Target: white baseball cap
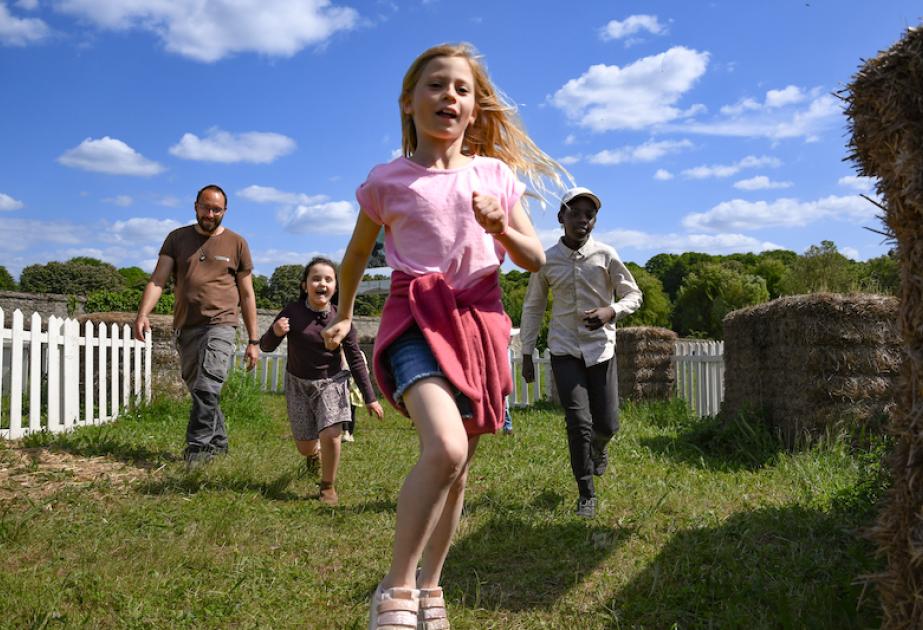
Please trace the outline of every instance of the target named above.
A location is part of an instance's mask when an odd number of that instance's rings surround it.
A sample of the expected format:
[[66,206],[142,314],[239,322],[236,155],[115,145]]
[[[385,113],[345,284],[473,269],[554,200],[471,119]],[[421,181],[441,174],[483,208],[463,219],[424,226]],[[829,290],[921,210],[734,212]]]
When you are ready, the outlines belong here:
[[594,204],[598,211],[601,207],[601,201],[592,191],[584,187],[575,187],[566,191],[561,198],[561,203],[566,205],[575,198],[582,196],[588,197]]

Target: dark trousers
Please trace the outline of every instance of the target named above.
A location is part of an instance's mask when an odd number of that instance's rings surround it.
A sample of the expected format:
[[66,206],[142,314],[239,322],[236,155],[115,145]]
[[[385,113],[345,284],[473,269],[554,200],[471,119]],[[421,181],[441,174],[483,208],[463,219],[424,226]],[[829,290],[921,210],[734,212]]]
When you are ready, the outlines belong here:
[[581,497],[591,497],[595,495],[593,480],[593,465],[590,455],[591,443],[602,450],[619,429],[616,360],[614,356],[606,362],[587,367],[582,359],[567,355],[551,355],[551,367],[557,389],[564,411],[572,471]]
[[228,374],[233,358],[235,330],[232,326],[217,325],[181,329],[176,336],[176,347],[180,356],[182,377],[192,398],[192,405],[186,433],[186,446],[183,456],[188,460],[227,452],[228,444],[225,417],[220,407],[220,393]]

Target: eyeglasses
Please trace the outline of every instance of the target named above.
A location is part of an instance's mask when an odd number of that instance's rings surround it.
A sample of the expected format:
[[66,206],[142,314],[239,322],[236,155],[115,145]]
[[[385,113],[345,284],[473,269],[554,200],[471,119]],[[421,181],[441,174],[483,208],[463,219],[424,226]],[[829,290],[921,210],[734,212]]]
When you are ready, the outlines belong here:
[[216,214],[216,215],[224,213],[228,209],[225,207],[207,207],[202,205],[197,202],[194,206],[201,211],[206,214]]

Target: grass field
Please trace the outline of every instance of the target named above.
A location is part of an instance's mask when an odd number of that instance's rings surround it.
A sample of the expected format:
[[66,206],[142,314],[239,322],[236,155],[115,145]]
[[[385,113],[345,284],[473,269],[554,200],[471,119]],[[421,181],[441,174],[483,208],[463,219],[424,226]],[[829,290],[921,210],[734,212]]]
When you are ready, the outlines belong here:
[[[796,453],[783,452],[768,433],[742,420],[727,426],[691,417],[680,402],[624,407],[621,433],[612,448],[610,472],[598,482],[602,514],[591,522],[574,517],[575,490],[570,475],[561,413],[550,406],[514,412],[515,435],[484,437],[472,470],[465,513],[446,567],[444,584],[454,628],[862,628],[880,625],[879,603],[873,588],[864,591],[860,577],[881,568],[860,530],[870,522],[887,480],[880,469],[881,442],[857,450],[836,439]],[[361,416],[356,443],[346,445],[338,484],[342,506],[330,510],[312,499],[317,478],[304,474],[289,436],[282,396],[258,394],[238,377],[226,389],[224,405],[230,424],[231,455],[190,474],[179,461],[188,402],[163,400],[106,426],[83,428],[63,436],[35,435],[19,445],[0,445],[0,626],[47,629],[52,627],[365,628],[368,596],[387,568],[399,485],[416,457],[416,436],[407,421],[390,410],[382,423]]]

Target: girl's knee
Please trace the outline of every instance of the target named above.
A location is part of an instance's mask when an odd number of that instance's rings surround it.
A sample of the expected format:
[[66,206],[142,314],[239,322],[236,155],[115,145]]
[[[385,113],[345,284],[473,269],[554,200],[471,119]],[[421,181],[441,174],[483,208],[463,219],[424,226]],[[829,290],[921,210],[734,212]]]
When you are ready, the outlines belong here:
[[433,478],[448,485],[455,482],[464,471],[467,458],[467,447],[441,442],[425,448],[421,459],[425,462],[425,464]]
[[309,456],[314,455],[317,451],[319,446],[318,444],[318,440],[296,440],[296,446],[299,452],[303,456]]
[[323,441],[333,441],[340,438],[342,431],[341,424],[336,424],[322,430],[320,433],[320,439]]

